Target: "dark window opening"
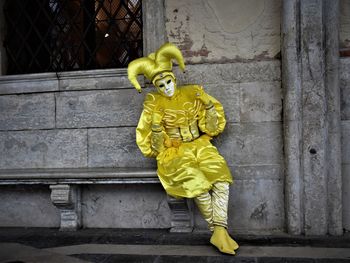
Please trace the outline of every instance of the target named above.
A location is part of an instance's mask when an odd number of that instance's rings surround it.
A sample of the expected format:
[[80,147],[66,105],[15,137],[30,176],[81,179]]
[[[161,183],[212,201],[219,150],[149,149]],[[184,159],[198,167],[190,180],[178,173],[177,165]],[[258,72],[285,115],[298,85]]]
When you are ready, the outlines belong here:
[[4,12],[6,24],[6,31],[4,44],[7,56],[7,74],[20,74],[44,72],[51,72],[94,69],[119,68],[126,67],[131,60],[142,56],[142,13],[141,0],[21,0],[6,0],[4,7]]

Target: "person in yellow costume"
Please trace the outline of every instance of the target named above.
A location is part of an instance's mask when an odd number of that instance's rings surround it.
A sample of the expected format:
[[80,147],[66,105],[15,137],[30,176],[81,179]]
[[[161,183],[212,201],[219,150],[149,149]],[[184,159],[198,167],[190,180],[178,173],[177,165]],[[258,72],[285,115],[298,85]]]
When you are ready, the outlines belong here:
[[177,198],[193,198],[201,213],[208,224],[209,229],[213,232],[210,242],[223,253],[234,254],[239,245],[227,233],[227,217],[229,190],[229,185],[232,181],[231,173],[224,159],[210,141],[212,137],[217,135],[223,131],[226,123],[223,108],[219,101],[206,93],[200,85],[185,85],[177,88],[175,76],[172,71],[172,59],[176,60],[183,71],[185,67],[183,57],[180,50],[174,45],[170,43],[165,43],[155,52],[146,57],[133,60],[128,66],[128,78],[138,91],[141,92],[141,87],[136,77],[142,74],[153,83],[158,92],[149,92],[145,97],[144,106],[136,131],[136,141],[142,153],[147,157],[155,157],[157,161],[157,174],[167,194]]

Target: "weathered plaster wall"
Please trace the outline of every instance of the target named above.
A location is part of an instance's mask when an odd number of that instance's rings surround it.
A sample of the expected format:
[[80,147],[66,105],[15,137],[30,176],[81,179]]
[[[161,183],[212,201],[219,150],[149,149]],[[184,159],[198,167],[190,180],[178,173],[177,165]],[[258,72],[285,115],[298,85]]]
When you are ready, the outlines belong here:
[[350,58],[341,59],[341,77],[341,109],[342,131],[342,160],[343,198],[343,225],[346,230],[350,231]]
[[350,48],[350,1],[346,0],[340,0],[340,28],[339,32],[340,38],[340,48]]
[[224,0],[219,1],[211,0],[196,0],[192,1],[180,0],[166,0],[166,29],[169,41],[175,43],[184,51],[184,55],[188,63],[215,62],[232,62],[252,60],[265,60],[272,59],[279,56],[280,48],[280,20],[281,0],[234,0],[236,1]]

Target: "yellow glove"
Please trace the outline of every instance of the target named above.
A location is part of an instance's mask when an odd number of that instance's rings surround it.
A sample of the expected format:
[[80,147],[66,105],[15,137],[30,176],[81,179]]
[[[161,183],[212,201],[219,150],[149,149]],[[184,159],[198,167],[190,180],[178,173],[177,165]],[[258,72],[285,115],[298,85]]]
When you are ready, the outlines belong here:
[[214,106],[213,105],[210,109],[206,109],[206,116],[205,114],[206,122],[206,128],[207,128],[209,132],[213,133],[217,130],[218,120],[217,112]]
[[203,89],[199,89],[201,90],[198,90],[196,94],[197,98],[198,99],[203,103],[206,108],[209,106],[213,105],[212,104],[208,95],[208,94],[205,93]]
[[152,116],[152,127],[151,142],[151,146],[152,150],[158,153],[162,152],[164,149],[165,133],[163,130],[161,123],[163,117],[163,113],[159,111],[155,111]]
[[218,123],[218,119],[216,110],[214,106],[214,105],[210,99],[209,95],[204,92],[202,88],[201,91],[200,89],[196,94],[198,99],[204,104],[206,111],[205,117],[206,119],[206,128],[207,128],[209,132],[215,132],[217,128]]

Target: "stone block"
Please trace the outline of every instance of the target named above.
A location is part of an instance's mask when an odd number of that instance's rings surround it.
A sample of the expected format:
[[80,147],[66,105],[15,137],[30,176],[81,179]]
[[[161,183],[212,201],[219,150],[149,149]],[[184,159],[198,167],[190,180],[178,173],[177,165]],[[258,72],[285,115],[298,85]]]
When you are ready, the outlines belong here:
[[283,166],[281,165],[237,165],[239,166],[230,167],[234,180],[244,180],[259,179],[263,179],[278,180],[283,178],[284,177],[283,170]]
[[229,85],[221,84],[216,85],[212,84],[207,84],[209,85],[204,86],[204,88],[207,93],[215,98],[220,101],[224,108],[226,119],[229,122],[240,122],[239,106],[240,102],[239,89],[239,84],[233,84]]
[[58,184],[56,185],[50,185],[51,193],[51,200],[55,206],[59,209],[61,215],[60,230],[63,231],[74,231],[81,227],[81,193],[79,185]]
[[342,135],[341,139],[342,143],[341,142],[342,148],[342,163],[345,164],[350,164],[350,121],[342,121],[341,123]]
[[[253,233],[257,233],[265,231],[269,233],[272,231],[283,232],[284,224],[284,197],[283,190],[284,188],[282,180],[258,179],[252,179],[250,180],[236,180],[230,188],[230,193],[228,217],[228,224],[229,230],[238,233],[246,234]],[[200,215],[197,208],[195,211],[195,227],[201,229],[207,229],[207,225]]]
[[168,195],[167,198],[168,205],[171,211],[171,226],[170,233],[191,233],[193,230],[194,223],[193,212],[193,200],[184,198],[175,198],[171,196]]
[[126,90],[83,91],[71,92],[63,92],[57,95],[57,127],[62,128],[98,127],[123,126],[136,126],[141,113],[145,92],[139,95],[135,89],[128,89]]
[[340,59],[340,86],[341,112],[341,119],[344,120],[350,120],[350,58],[342,58],[344,59]]
[[1,200],[0,207],[0,223],[1,227],[59,227],[60,223],[60,216],[59,211],[55,208],[50,199],[50,191],[48,186],[39,185],[31,186],[22,186],[19,185],[15,186],[0,186],[0,196]]
[[56,73],[38,73],[36,74],[13,75],[3,76],[0,77],[0,94],[8,94],[29,93],[43,92],[54,91],[58,91],[58,81]]
[[264,179],[260,180],[237,180],[231,188],[230,194],[229,213],[232,219],[229,220],[229,226],[231,229],[254,230],[278,230],[283,231],[284,223],[284,193],[283,195],[284,187],[283,180],[271,180]]
[[241,122],[258,122],[281,121],[282,119],[282,97],[281,82],[251,82],[249,83],[240,83],[240,118]]
[[[57,73],[59,80],[59,89],[64,91],[69,90],[79,90],[112,89],[116,89],[133,88],[127,76],[127,69],[125,68],[123,69],[111,69],[79,71],[67,72],[61,72]],[[143,85],[143,80],[144,79],[140,78],[140,84]]]
[[89,129],[88,134],[88,166],[91,167],[156,167],[155,159],[151,158],[147,158],[143,156],[136,143],[136,127],[121,127],[119,128],[111,128]]
[[216,137],[212,144],[217,146],[220,152],[225,158],[230,166],[245,165],[268,165],[283,164],[283,147],[282,124],[279,122],[265,122],[263,123],[242,123],[240,124],[228,123],[223,133]]
[[61,168],[86,167],[87,163],[87,130],[72,130],[48,130],[24,131],[0,132],[0,168],[3,169],[28,168]]
[[222,84],[229,84],[243,82],[251,82],[280,81],[281,77],[280,60],[273,60],[271,61],[262,61],[242,63],[211,64],[202,64],[186,65],[186,70],[183,74],[178,68],[175,68],[175,74],[180,84],[198,84],[203,85],[212,84],[220,86]]
[[31,129],[49,129],[55,127],[55,100],[53,92],[48,94],[44,94],[12,95],[0,96],[0,130],[8,130]]
[[82,193],[82,212],[83,226],[88,228],[92,227],[115,228],[170,228],[171,224],[170,220],[171,216],[170,210],[167,203],[167,197],[161,185],[141,185],[97,185],[84,187]]
[[343,164],[342,167],[342,185],[343,193],[342,197],[343,203],[343,227],[348,231],[350,231],[350,164]]

